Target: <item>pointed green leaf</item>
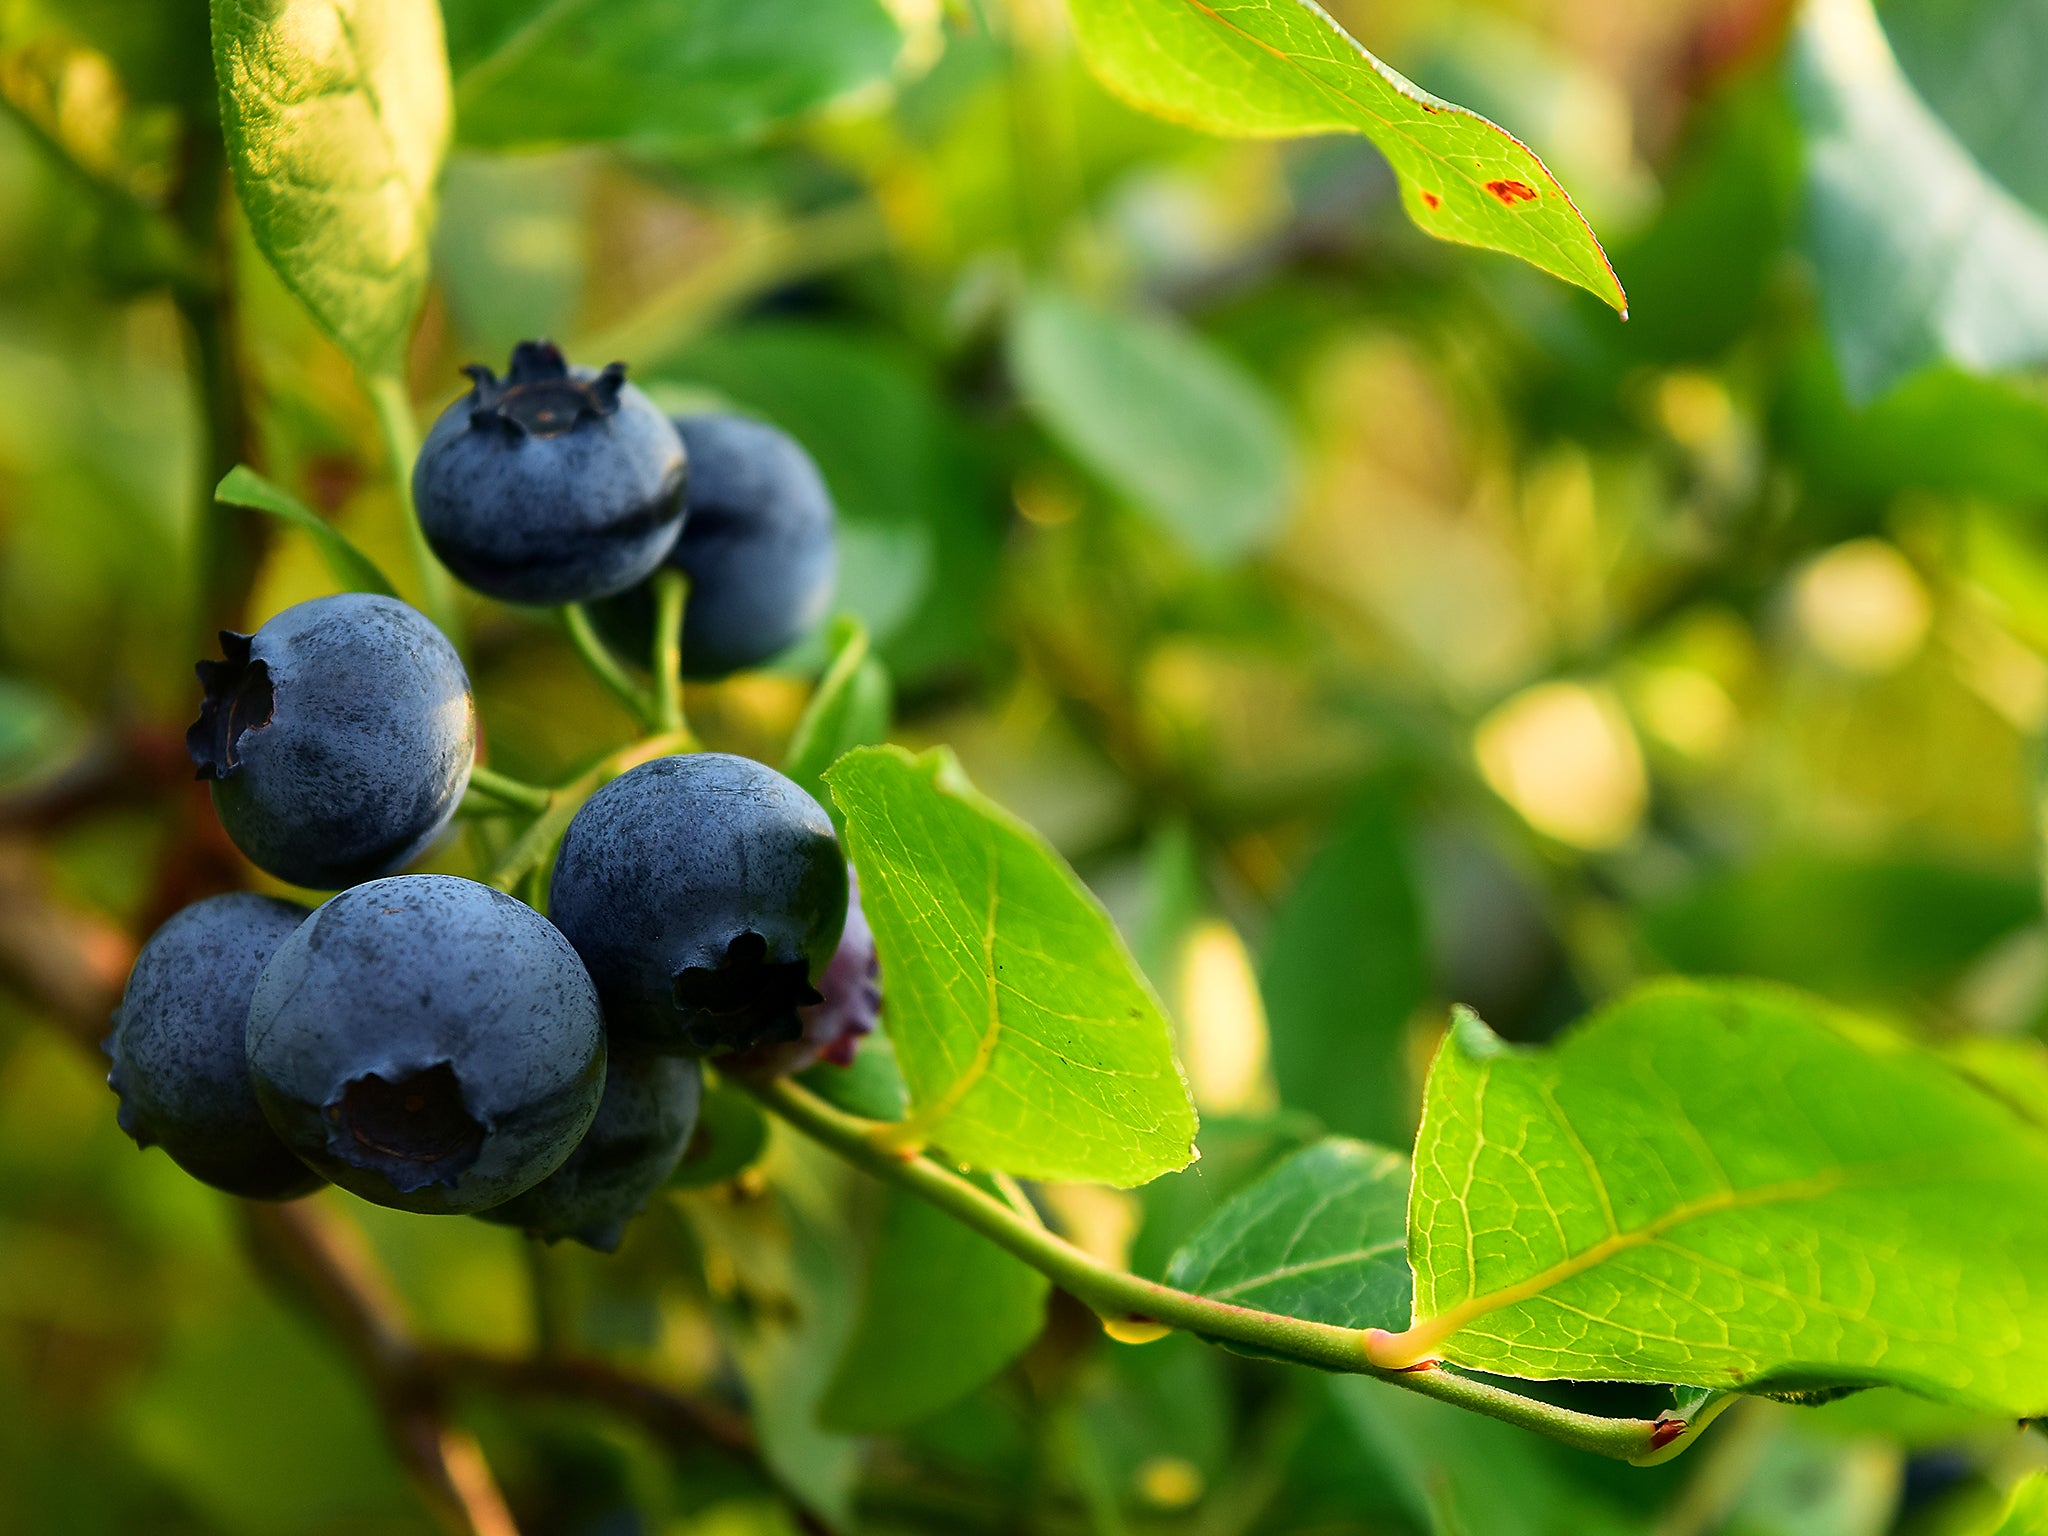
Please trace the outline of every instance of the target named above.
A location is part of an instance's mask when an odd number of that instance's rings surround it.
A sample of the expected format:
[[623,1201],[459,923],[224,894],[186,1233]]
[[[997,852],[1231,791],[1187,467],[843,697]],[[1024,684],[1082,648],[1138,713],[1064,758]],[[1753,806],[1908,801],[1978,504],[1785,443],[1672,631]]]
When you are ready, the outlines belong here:
[[1411,1283],[1405,1248],[1410,1167],[1400,1154],[1347,1138],[1329,1138],[1292,1156],[1226,1203],[1174,1254],[1164,1277],[1170,1285],[1237,1305],[1345,1327],[1400,1329],[1408,1323]]
[[625,142],[650,150],[705,147],[746,141],[889,73],[903,45],[902,34],[882,0],[446,0],[462,142],[496,149],[577,142]]
[[1409,1236],[1417,1324],[1374,1354],[1389,1365],[1432,1356],[1499,1374],[1790,1389],[1884,1382],[1985,1411],[2023,1418],[2048,1411],[2048,1206],[2048,1139],[1930,1053],[1803,995],[1758,984],[1663,983],[1646,988],[1540,1051],[1509,1047],[1462,1009],[1432,1069],[1416,1153]]
[[1793,48],[1795,95],[1807,134],[1808,240],[1837,361],[1850,397],[1868,401],[1925,364],[1943,360],[1980,374],[2048,359],[2048,226],[1989,176],[1917,95],[1900,69],[1869,0],[1809,0]]
[[2048,1536],[2048,1473],[2036,1471],[2023,1478],[2014,1488],[2006,1505],[2000,1514],[1994,1517],[1997,1523],[1985,1527],[1988,1536]]
[[236,187],[257,245],[322,328],[366,374],[387,373],[398,366],[428,278],[434,187],[449,136],[449,86],[439,9],[433,0],[212,0],[213,43],[224,134]]
[[1332,840],[1312,858],[1274,915],[1262,956],[1260,980],[1270,1028],[1273,1068],[1283,1103],[1318,1115],[1329,1129],[1403,1146],[1413,1138],[1416,1086],[1407,1060],[1407,1025],[1430,992],[1431,976],[1420,898],[1416,893],[1401,806],[1386,784],[1364,792]]
[[215,501],[260,511],[299,528],[309,534],[342,590],[397,596],[394,588],[374,562],[328,522],[297,498],[244,465],[237,465],[224,476],[215,490]]
[[1350,1431],[1391,1482],[1393,1493],[1418,1526],[1440,1536],[1639,1536],[1646,1523],[1628,1518],[1596,1485],[1573,1475],[1577,1469],[1557,1448],[1513,1426],[1355,1375],[1329,1378],[1326,1388]]
[[872,653],[866,628],[857,617],[843,616],[836,620],[831,640],[832,657],[793,732],[785,755],[784,772],[834,814],[835,823],[841,819],[823,782],[824,771],[853,748],[880,743],[887,734],[893,705],[893,687],[887,670]]
[[819,1415],[826,1428],[873,1433],[903,1427],[944,1407],[988,1381],[1028,1345],[1043,1327],[1049,1282],[1036,1271],[919,1198],[892,1189],[869,1268],[862,1311],[825,1393]]
[[1506,252],[1588,290],[1625,314],[1627,299],[1594,233],[1537,154],[1485,118],[1424,92],[1361,47],[1312,0],[1069,0],[1082,54],[1107,87],[1140,108],[1201,130],[1231,136],[1288,137],[1335,132],[1362,132],[1384,153],[1400,181],[1405,208],[1419,227],[1438,238]]
[[1241,554],[1269,535],[1288,508],[1296,478],[1293,450],[1281,411],[1259,382],[1193,331],[1166,316],[1114,310],[1047,288],[1020,307],[1011,336],[1011,365],[1034,413],[1063,446],[1122,495],[1172,529],[1203,557],[1219,561]]
[[1105,911],[1045,840],[977,792],[944,748],[915,757],[896,747],[850,752],[825,775],[847,825],[847,841],[888,984],[888,1027],[911,1097],[911,1114],[898,1128],[903,1145],[936,1144],[961,1162],[1027,1176],[1135,1186],[1190,1162],[1196,1115],[1172,1053],[1166,1018]]

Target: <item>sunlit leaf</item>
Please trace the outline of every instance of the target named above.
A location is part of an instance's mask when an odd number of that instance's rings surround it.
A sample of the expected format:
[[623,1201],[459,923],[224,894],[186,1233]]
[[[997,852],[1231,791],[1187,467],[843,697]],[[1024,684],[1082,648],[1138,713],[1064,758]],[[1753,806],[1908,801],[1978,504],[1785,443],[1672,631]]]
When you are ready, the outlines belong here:
[[1065,447],[1123,495],[1178,534],[1198,553],[1219,561],[1242,553],[1270,534],[1287,508],[1297,477],[1286,422],[1262,385],[1197,334],[1163,315],[1107,308],[1049,289],[1038,292],[1018,311],[1011,339],[1011,364],[1033,412]]
[[919,757],[887,747],[861,749],[841,759],[825,778],[847,822],[847,840],[887,981],[888,1028],[911,1095],[911,1116],[899,1127],[906,1145],[928,1140],[965,1163],[1034,1177],[1135,1185],[1190,1162],[1196,1116],[1172,1055],[1166,1018],[1104,910],[1044,840],[977,792],[943,748]]
[[215,490],[216,501],[262,511],[309,534],[342,590],[398,595],[376,564],[329,522],[286,491],[245,466],[239,464],[224,477]]
[[1976,373],[2015,368],[2048,357],[2048,228],[1987,174],[1920,99],[1899,68],[1868,0],[1809,0],[1793,46],[1795,94],[1807,133],[1808,242],[1837,359],[1851,398],[1868,401],[1926,364],[1944,360]]
[[449,87],[439,9],[433,0],[213,0],[213,41],[224,134],[240,200],[258,247],[326,333],[367,373],[385,372],[396,366],[419,307],[428,277],[434,186],[448,139]]
[[1399,1329],[1408,1325],[1411,1284],[1406,1256],[1408,1160],[1388,1150],[1345,1138],[1331,1138],[1295,1154],[1224,1205],[1174,1254],[1166,1274],[1168,1284],[1233,1304],[1339,1326]]
[[1404,207],[1420,228],[1436,237],[1516,255],[1626,311],[1626,297],[1596,237],[1563,188],[1535,153],[1485,118],[1424,92],[1365,50],[1311,0],[1237,0],[1211,5],[1185,0],[1069,0],[1083,54],[1105,85],[1135,105],[1202,130],[1232,136],[1287,137],[1336,132],[1362,132],[1384,153],[1400,180]]
[[866,1433],[900,1427],[948,1405],[992,1377],[1031,1341],[1043,1325],[1049,1285],[1044,1276],[915,1196],[891,1192],[871,1259],[859,1319],[827,1387],[819,1414],[830,1428]]
[[2048,1217],[2037,1194],[2048,1180],[2048,1138],[1925,1051],[1799,994],[1748,984],[1671,983],[1648,987],[1541,1051],[1511,1048],[1462,1010],[1432,1070],[1417,1147],[1410,1227],[1416,1324],[1375,1356],[1388,1364],[1432,1356],[1500,1374],[1786,1389],[1885,1382],[2015,1418],[2048,1410],[2048,1303],[2037,1280],[2048,1260]]
[[465,143],[500,148],[589,141],[624,141],[646,149],[698,148],[745,141],[888,73],[902,45],[902,35],[880,0],[511,0],[446,0],[461,137]]

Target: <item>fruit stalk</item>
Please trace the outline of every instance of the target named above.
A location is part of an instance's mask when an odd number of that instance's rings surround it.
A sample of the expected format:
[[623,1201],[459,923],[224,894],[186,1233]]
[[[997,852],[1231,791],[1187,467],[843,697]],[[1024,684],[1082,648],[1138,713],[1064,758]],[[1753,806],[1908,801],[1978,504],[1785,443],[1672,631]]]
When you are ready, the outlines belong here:
[[643,728],[655,729],[657,718],[654,704],[645,691],[636,684],[595,629],[586,606],[578,602],[565,605],[561,611],[568,634],[577,653],[596,678],[625,706]]
[[364,387],[372,405],[391,466],[393,487],[401,506],[414,572],[423,600],[423,609],[460,652],[464,647],[464,634],[456,605],[452,578],[427,544],[414,501],[412,471],[420,447],[420,436],[409,391],[399,375],[387,372],[364,378]]
[[652,661],[655,684],[655,729],[671,733],[684,730],[681,639],[689,579],[680,571],[666,566],[653,577],[656,600],[655,640]]
[[1607,1418],[1563,1409],[1433,1365],[1406,1371],[1381,1370],[1368,1361],[1365,1331],[1234,1306],[1152,1282],[1102,1263],[969,1181],[921,1155],[909,1155],[890,1145],[886,1125],[850,1116],[784,1078],[748,1078],[738,1082],[772,1113],[860,1169],[920,1196],[1053,1280],[1098,1313],[1109,1327],[1151,1326],[1188,1331],[1213,1342],[1250,1347],[1262,1355],[1338,1372],[1361,1374],[1546,1435],[1568,1445],[1619,1460],[1668,1459],[1698,1426],[1687,1426],[1680,1436],[1653,1420]]

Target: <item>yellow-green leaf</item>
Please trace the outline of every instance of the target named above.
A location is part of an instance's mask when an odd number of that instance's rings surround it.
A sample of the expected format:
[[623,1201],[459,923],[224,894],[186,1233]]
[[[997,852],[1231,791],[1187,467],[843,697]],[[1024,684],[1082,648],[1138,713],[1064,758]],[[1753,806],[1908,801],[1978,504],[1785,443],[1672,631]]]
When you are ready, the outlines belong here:
[[896,747],[850,752],[824,775],[846,823],[846,837],[886,979],[888,1029],[911,1096],[910,1115],[891,1129],[905,1147],[932,1143],[960,1162],[1027,1176],[1134,1186],[1191,1162],[1196,1115],[1172,1053],[1165,1014],[1100,904],[1044,839],[977,792],[944,748],[915,757]]
[[1366,50],[1309,0],[1069,0],[1084,59],[1108,88],[1140,108],[1198,129],[1227,136],[1288,137],[1337,132],[1364,133],[1385,155],[1400,181],[1404,206],[1419,228],[1438,238],[1503,251],[1588,290],[1625,314],[1627,298],[1595,235],[1562,186],[1533,151],[1487,119],[1423,91]]
[[439,9],[433,0],[212,0],[213,46],[224,134],[237,191],[258,247],[322,328],[366,374],[388,373],[398,364],[428,279],[435,185],[450,130],[450,90]]
[[1509,1047],[1463,1010],[1431,1070],[1409,1211],[1415,1325],[1374,1342],[1373,1359],[1388,1366],[1434,1357],[1497,1374],[1798,1390],[1881,1383],[2013,1418],[2048,1412],[2048,1138],[1928,1051],[1801,994],[1757,984],[1665,982],[1644,989],[1541,1051]]

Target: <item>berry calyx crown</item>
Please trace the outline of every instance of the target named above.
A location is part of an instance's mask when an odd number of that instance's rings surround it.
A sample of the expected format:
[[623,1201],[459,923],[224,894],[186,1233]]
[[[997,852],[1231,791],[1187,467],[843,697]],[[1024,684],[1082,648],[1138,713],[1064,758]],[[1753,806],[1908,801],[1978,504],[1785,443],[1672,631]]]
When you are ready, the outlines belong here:
[[545,339],[522,341],[513,348],[507,373],[501,380],[486,364],[468,364],[462,370],[472,381],[469,422],[473,430],[496,430],[514,438],[568,435],[585,422],[602,420],[616,413],[626,377],[626,364],[614,361],[591,377],[577,378],[556,346]]

